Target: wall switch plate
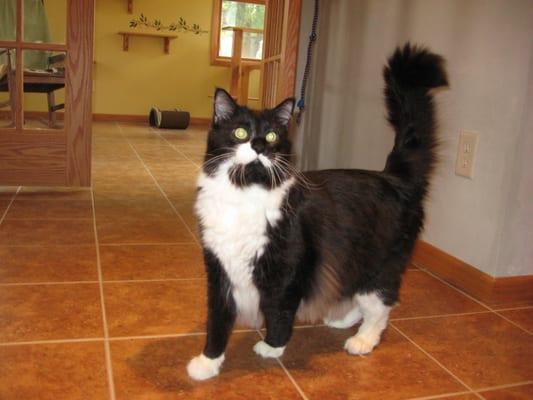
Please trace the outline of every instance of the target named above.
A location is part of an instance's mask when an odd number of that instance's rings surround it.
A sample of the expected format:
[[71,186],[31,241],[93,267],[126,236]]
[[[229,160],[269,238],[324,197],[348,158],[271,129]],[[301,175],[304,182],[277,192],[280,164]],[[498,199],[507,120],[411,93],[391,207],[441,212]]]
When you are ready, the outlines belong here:
[[459,145],[455,169],[456,175],[463,176],[472,179],[473,177],[475,159],[479,135],[477,132],[465,131],[460,131]]

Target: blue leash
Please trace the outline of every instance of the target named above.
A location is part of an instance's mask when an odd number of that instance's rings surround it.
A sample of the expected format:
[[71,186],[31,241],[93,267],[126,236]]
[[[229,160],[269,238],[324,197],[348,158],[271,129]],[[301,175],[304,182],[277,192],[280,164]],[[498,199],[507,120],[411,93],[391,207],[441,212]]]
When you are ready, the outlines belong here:
[[308,44],[306,62],[302,82],[300,93],[300,98],[297,103],[299,111],[296,117],[297,124],[300,124],[302,114],[305,108],[305,99],[307,84],[310,72],[312,59],[313,49],[315,43],[317,38],[317,28],[319,13],[319,0],[315,0],[314,14],[313,19],[311,31]]

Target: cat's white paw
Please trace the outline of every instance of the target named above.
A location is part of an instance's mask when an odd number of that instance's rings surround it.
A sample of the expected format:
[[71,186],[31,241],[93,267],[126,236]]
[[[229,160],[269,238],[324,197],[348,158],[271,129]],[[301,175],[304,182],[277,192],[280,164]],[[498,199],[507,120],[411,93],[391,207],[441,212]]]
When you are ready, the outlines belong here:
[[357,355],[362,355],[370,353],[373,349],[378,343],[378,341],[370,340],[362,335],[358,334],[349,338],[345,343],[344,347],[350,354]]
[[187,371],[190,377],[196,380],[205,380],[215,376],[219,374],[220,368],[224,360],[224,354],[215,359],[211,359],[207,357],[203,354],[195,357],[188,363],[187,367]]
[[257,354],[262,356],[264,358],[274,358],[279,357],[284,353],[285,347],[286,346],[280,347],[272,347],[265,342],[263,341],[259,341],[254,345],[253,349]]

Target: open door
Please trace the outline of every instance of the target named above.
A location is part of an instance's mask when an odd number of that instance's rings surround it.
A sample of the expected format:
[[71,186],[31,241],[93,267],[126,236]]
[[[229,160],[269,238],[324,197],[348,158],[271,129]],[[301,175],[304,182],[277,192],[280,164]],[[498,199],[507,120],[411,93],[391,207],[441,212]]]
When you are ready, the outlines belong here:
[[296,73],[301,6],[301,0],[267,0],[264,37],[265,37],[264,54],[261,66],[261,80],[260,95],[261,105],[264,109],[273,107],[286,98],[294,95]]
[[[90,186],[91,148],[91,103],[94,0],[5,0],[0,8],[0,75],[0,185]],[[50,33],[56,33],[55,39]]]

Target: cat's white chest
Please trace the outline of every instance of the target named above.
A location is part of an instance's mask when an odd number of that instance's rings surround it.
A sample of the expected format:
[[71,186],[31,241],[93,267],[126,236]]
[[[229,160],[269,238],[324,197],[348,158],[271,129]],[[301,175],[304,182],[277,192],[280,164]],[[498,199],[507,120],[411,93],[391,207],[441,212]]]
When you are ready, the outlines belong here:
[[222,165],[214,176],[208,176],[201,172],[198,182],[199,191],[195,207],[203,228],[203,241],[205,246],[217,256],[229,278],[232,285],[232,294],[236,304],[239,323],[255,327],[262,325],[262,316],[259,310],[259,293],[253,282],[252,274],[255,260],[263,254],[265,247],[268,243],[267,225],[275,226],[282,216],[281,205],[293,181],[289,181],[272,191],[256,185],[240,189],[230,182],[227,172],[229,165]]

